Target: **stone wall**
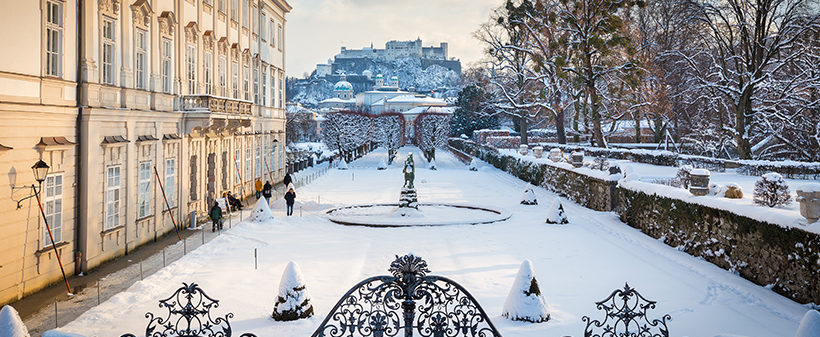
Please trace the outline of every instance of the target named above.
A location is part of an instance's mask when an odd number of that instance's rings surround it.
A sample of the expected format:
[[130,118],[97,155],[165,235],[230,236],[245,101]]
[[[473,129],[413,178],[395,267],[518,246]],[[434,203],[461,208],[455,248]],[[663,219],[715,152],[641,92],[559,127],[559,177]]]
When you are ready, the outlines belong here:
[[618,187],[616,182],[589,176],[558,165],[534,163],[499,153],[496,149],[460,139],[451,139],[450,146],[483,160],[523,180],[547,189],[585,207],[600,211],[615,211],[626,224],[679,250],[703,259],[759,285],[769,287],[774,291],[797,302],[820,304],[820,235],[793,228],[786,228],[714,208]]

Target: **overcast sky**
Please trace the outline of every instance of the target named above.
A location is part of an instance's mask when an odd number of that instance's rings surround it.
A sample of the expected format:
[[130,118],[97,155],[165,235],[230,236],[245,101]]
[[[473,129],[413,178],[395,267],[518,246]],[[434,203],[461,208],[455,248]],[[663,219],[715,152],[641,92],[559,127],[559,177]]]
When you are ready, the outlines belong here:
[[480,58],[482,47],[471,35],[488,19],[491,10],[501,5],[504,0],[286,0],[294,8],[286,17],[287,22],[286,37],[286,69],[288,76],[302,77],[303,73],[313,71],[317,63],[325,63],[339,53],[342,46],[352,49],[360,49],[372,45],[376,48],[383,49],[386,42],[392,40],[406,41],[421,38],[424,47],[437,46],[442,42],[449,42],[449,56],[461,59],[463,68]]

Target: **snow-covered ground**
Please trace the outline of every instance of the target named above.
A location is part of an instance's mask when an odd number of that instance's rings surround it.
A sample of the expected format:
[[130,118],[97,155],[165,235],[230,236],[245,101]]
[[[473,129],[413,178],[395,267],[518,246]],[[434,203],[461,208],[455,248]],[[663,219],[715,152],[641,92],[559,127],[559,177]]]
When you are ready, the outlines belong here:
[[[603,318],[594,304],[627,282],[648,299],[657,300],[657,308],[649,313],[653,318],[669,313],[673,320],[668,323],[672,336],[794,336],[801,319],[809,309],[715,266],[667,246],[618,221],[613,213],[594,212],[564,200],[569,225],[546,225],[545,216],[556,195],[535,186],[538,205],[531,206],[519,204],[526,183],[481,162],[478,171],[471,171],[448,153],[437,152],[437,171],[427,169],[420,153],[416,153],[418,201],[484,205],[512,212],[510,220],[490,224],[426,227],[382,228],[340,226],[325,219],[324,209],[355,204],[397,202],[404,177],[397,162],[386,170],[377,170],[378,162],[388,156],[382,149],[352,163],[349,170],[333,170],[297,192],[297,209],[292,217],[284,217],[284,202],[272,202],[275,219],[262,223],[241,223],[165,268],[91,310],[58,330],[90,336],[113,336],[128,332],[142,334],[148,322],[144,313],[164,314],[157,305],[159,300],[168,297],[185,282],[197,282],[209,296],[221,300],[216,315],[232,312],[233,333],[252,332],[260,336],[310,336],[347,289],[366,277],[389,274],[387,269],[396,256],[412,252],[426,260],[432,275],[442,275],[457,281],[473,294],[505,337],[583,336],[582,317]],[[523,260],[531,260],[541,291],[548,303],[551,317],[547,323],[534,324],[507,320],[501,316],[502,307]],[[290,260],[299,263],[317,315],[309,319],[292,322],[276,322],[271,317],[282,274]],[[414,147],[401,149],[398,163],[402,163],[408,150],[418,152]],[[254,269],[254,250],[258,250],[258,269]]]

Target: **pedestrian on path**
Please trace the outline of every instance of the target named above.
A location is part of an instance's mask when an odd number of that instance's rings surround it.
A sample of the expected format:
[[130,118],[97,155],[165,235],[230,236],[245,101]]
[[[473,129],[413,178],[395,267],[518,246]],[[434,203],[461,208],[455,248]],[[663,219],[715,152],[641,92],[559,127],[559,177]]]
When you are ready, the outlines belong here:
[[215,202],[214,206],[211,208],[210,213],[210,217],[212,221],[212,232],[215,232],[217,229],[222,230],[222,212],[221,207],[220,207],[218,202]]
[[287,208],[287,216],[291,216],[293,212],[293,208],[295,201],[296,196],[295,191],[291,187],[285,195],[284,198],[286,200]]
[[263,183],[261,182],[261,178],[257,178],[255,184],[255,189],[256,193],[255,195],[257,200],[261,198],[263,187]]
[[283,181],[284,186],[289,186],[292,182],[292,178],[290,174],[288,173],[287,173],[284,178]]
[[262,194],[265,198],[267,203],[270,203],[270,199],[272,195],[272,188],[273,188],[269,181],[266,181],[264,185],[262,190]]

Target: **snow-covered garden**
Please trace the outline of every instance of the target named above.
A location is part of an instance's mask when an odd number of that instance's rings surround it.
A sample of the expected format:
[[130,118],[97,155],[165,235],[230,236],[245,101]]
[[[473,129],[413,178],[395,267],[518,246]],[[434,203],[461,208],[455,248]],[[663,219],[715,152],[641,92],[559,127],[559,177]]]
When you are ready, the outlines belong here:
[[[456,281],[472,293],[503,336],[583,336],[583,316],[602,318],[594,303],[627,284],[657,303],[649,318],[671,315],[670,336],[795,336],[802,319],[813,307],[792,301],[703,260],[674,249],[619,221],[614,213],[592,211],[562,198],[556,205],[556,194],[530,185],[482,162],[474,162],[475,172],[448,153],[439,151],[436,156],[437,171],[429,169],[417,147],[400,148],[397,160],[385,170],[377,169],[388,154],[382,148],[350,164],[348,170],[333,170],[297,192],[297,209],[292,217],[285,217],[284,201],[272,201],[273,220],[241,223],[217,238],[56,330],[88,336],[107,336],[143,332],[148,322],[145,312],[162,313],[156,303],[170,295],[184,283],[197,282],[208,295],[220,301],[216,314],[234,313],[231,323],[235,335],[250,331],[259,336],[310,336],[346,291],[366,277],[389,274],[388,268],[397,255],[412,253],[426,260],[432,275],[440,275]],[[418,201],[479,205],[512,213],[508,220],[487,224],[388,228],[342,226],[328,220],[324,211],[346,205],[397,203],[403,180],[401,164],[409,151],[415,152]],[[308,289],[314,316],[286,323],[272,318],[282,290],[293,289],[300,275]],[[516,279],[516,275],[536,277],[542,298],[530,304],[507,298],[530,284]],[[542,313],[530,317],[532,321],[548,320],[539,324],[510,318],[526,316],[518,311],[529,305]],[[634,164],[634,170],[644,176],[668,176],[667,172],[658,173]],[[748,183],[737,180],[746,192]],[[438,217],[457,217],[444,212]]]

